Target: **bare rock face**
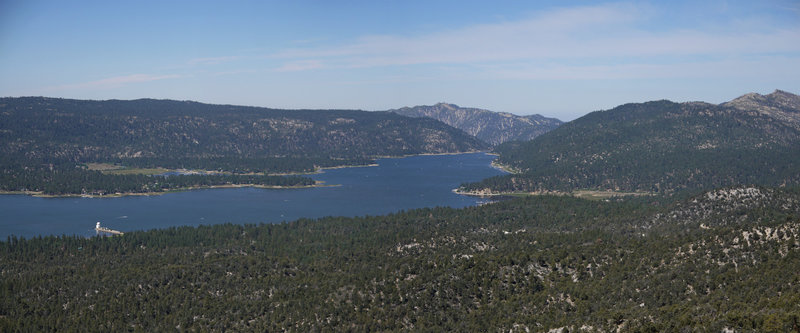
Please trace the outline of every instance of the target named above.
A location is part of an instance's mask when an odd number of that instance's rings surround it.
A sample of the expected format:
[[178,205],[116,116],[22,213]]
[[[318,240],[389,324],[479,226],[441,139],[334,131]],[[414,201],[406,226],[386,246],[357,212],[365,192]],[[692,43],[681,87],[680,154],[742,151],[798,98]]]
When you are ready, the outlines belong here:
[[761,215],[765,211],[778,212],[786,216],[792,216],[800,213],[800,203],[796,194],[789,191],[779,190],[774,188],[754,186],[736,186],[716,189],[705,192],[685,201],[679,202],[669,210],[663,213],[657,213],[647,227],[659,225],[699,225],[704,229],[748,224],[753,225],[775,223],[775,217]]
[[496,145],[508,141],[528,141],[557,127],[563,123],[559,120],[538,115],[518,116],[513,114],[474,108],[463,108],[453,104],[440,103],[430,106],[423,106],[407,107],[389,111],[402,115],[412,117],[426,117],[436,119],[476,137],[492,145]]
[[757,93],[752,93],[746,94],[731,101],[721,104],[721,106],[725,106],[747,111],[754,111],[769,116],[786,123],[796,128],[800,129],[800,96],[787,92],[776,89],[773,93],[766,95],[761,95]]

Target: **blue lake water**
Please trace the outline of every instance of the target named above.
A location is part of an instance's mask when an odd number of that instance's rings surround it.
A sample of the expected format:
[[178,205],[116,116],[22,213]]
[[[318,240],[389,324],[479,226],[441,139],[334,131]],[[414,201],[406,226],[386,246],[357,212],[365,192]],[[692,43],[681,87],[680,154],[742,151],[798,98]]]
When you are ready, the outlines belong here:
[[5,240],[11,234],[28,238],[39,235],[95,235],[94,224],[99,221],[106,227],[122,231],[143,230],[175,226],[230,223],[274,223],[306,217],[381,215],[407,209],[441,206],[462,207],[478,204],[482,199],[454,194],[451,190],[464,182],[475,181],[503,173],[489,165],[495,156],[482,153],[440,155],[379,159],[378,166],[334,169],[310,176],[314,179],[341,186],[300,189],[268,189],[248,188],[196,190],[153,196],[130,196],[114,198],[40,198],[22,195],[0,195],[0,240]]

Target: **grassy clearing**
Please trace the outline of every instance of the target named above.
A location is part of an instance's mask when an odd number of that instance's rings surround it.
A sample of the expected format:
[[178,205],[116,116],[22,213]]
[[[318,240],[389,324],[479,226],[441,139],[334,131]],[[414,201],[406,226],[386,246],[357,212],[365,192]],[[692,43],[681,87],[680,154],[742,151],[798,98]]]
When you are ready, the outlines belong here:
[[101,171],[117,170],[125,168],[123,166],[107,163],[86,163],[88,170]]
[[105,174],[118,175],[125,175],[138,174],[149,175],[162,174],[171,170],[163,168],[121,168],[119,169],[100,170]]
[[590,200],[600,200],[607,199],[612,197],[627,196],[644,196],[653,195],[652,193],[644,192],[629,192],[609,191],[587,190],[578,190],[571,193],[573,196]]
[[171,171],[171,170],[164,168],[159,167],[157,168],[130,168],[120,165],[108,163],[85,163],[88,170],[100,171],[104,174],[115,175],[127,175],[136,174],[151,175],[160,174]]
[[530,192],[507,192],[495,193],[473,192],[455,192],[460,194],[484,197],[498,196],[517,197],[521,197],[543,195],[568,196],[573,196],[579,198],[590,200],[605,200],[613,197],[630,196],[646,196],[655,195],[654,193],[642,192],[627,192],[604,190],[578,190],[570,192],[552,191]]
[[518,174],[522,171],[511,166],[498,163],[495,161],[491,161],[491,166],[497,169],[505,172],[511,174]]

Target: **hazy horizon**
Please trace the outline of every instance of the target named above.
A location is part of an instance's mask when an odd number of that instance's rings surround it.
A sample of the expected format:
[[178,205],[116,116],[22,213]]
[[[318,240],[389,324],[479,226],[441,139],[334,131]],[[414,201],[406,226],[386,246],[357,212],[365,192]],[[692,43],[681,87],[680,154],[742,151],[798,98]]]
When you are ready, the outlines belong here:
[[289,109],[346,109],[383,110],[442,102],[521,115],[537,114],[569,121],[590,112],[628,103],[655,100],[724,102],[750,92],[767,94],[777,89],[798,93],[800,82],[800,6],[794,1],[627,2],[554,1],[550,2],[494,2],[490,4],[456,1],[430,2],[329,2],[300,1],[288,3],[248,1],[225,2],[107,2],[5,1],[0,4],[0,96],[40,96],[99,100],[153,98]]

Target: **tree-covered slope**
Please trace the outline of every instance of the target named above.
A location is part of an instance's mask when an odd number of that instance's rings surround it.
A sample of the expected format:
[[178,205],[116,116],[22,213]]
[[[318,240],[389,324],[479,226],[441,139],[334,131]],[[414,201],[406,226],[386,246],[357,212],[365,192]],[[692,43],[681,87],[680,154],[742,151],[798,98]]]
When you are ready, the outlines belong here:
[[[150,168],[154,167],[200,169],[239,173],[266,173],[309,172],[321,167],[363,164],[378,156],[472,151],[487,148],[486,144],[463,132],[435,120],[404,117],[390,112],[371,112],[344,110],[284,110],[167,100],[99,101],[77,100],[35,97],[0,99],[0,190],[44,192],[54,194],[69,194],[129,192],[146,192],[159,185],[151,179],[110,175],[85,169],[87,163],[111,163],[129,167]],[[272,177],[271,185],[284,182]],[[308,183],[307,177],[296,184]],[[254,184],[262,184],[265,179],[259,179]],[[239,183],[234,177],[225,180]]]
[[390,111],[406,116],[415,117],[426,117],[439,120],[449,125],[460,129],[492,145],[497,145],[504,142],[516,140],[521,141],[528,141],[557,127],[563,123],[559,120],[538,115],[519,116],[508,113],[492,111],[474,108],[464,108],[453,104],[440,103],[430,106],[424,106],[406,107]]
[[479,141],[459,131],[436,121],[403,117],[387,112],[372,112],[341,110],[283,110],[225,105],[212,105],[193,102],[164,100],[94,101],[45,98],[2,98],[0,102],[0,140],[4,154],[32,157],[47,156],[72,159],[78,161],[100,161],[112,158],[155,158],[168,159],[233,157],[237,158],[300,157],[356,158],[423,153],[443,153],[476,150],[486,148]]
[[605,201],[591,201],[569,197],[538,196],[464,209],[421,209],[379,217],[302,220],[286,224],[253,226],[223,225],[126,233],[123,237],[95,238],[50,237],[27,240],[10,239],[0,245],[0,331],[68,330],[75,327],[98,331],[160,331],[167,330],[210,331],[378,331],[401,330],[430,331],[546,331],[562,328],[572,331],[741,331],[782,332],[797,329],[800,315],[800,191],[739,187],[711,191],[674,202],[663,198],[639,198]]
[[492,178],[479,183],[465,185],[464,190],[490,192],[521,191],[568,191],[576,189],[588,189],[657,192],[669,192],[686,189],[710,188],[740,184],[760,184],[776,186],[800,182],[800,127],[794,117],[800,114],[800,97],[778,91],[772,94],[753,99],[746,98],[750,103],[727,103],[719,105],[698,102],[680,103],[661,101],[623,105],[607,111],[594,112],[566,124],[529,142],[513,142],[498,146],[494,150],[501,155],[497,161],[518,171],[518,174]]

